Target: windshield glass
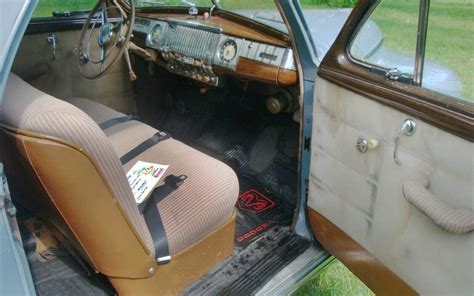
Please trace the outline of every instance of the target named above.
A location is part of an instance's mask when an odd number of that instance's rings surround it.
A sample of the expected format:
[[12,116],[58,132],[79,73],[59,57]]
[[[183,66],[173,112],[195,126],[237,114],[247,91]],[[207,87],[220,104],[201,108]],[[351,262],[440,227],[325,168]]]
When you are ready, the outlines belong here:
[[157,7],[161,6],[182,7],[188,7],[192,6],[203,7],[210,7],[213,5],[211,0],[135,0],[135,4],[137,8],[144,7]]
[[283,32],[288,33],[287,29],[279,12],[273,0],[220,0],[219,5],[222,9],[247,17]]
[[[273,0],[220,0],[218,2],[221,9],[229,11],[254,20],[281,31],[287,33],[287,29],[277,9]],[[213,4],[211,0],[136,0],[136,4],[137,8],[141,8],[162,6],[185,7],[195,6],[200,7],[211,7]]]

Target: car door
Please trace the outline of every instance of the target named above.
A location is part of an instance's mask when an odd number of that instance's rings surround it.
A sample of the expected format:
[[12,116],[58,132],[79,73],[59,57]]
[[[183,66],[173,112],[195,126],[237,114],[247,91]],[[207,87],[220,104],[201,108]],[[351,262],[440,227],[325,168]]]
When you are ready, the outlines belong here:
[[[0,295],[36,295],[35,290],[26,255],[23,250],[23,246],[16,217],[16,209],[11,200],[7,179],[4,170],[4,166],[0,157],[0,263]],[[0,21],[0,107],[2,102],[5,85],[14,56],[22,35],[27,25],[27,21],[30,17],[38,1],[15,0],[2,3],[2,11]],[[3,11],[8,11],[8,14],[4,14]]]
[[[391,7],[381,15],[376,15],[385,1],[360,1],[354,8],[337,39],[321,63],[317,73],[312,110],[311,162],[309,176],[308,213],[311,226],[317,240],[329,251],[343,262],[377,294],[405,295],[414,294],[439,295],[473,295],[474,236],[473,232],[474,164],[473,93],[469,89],[473,74],[455,71],[454,61],[469,50],[472,61],[472,50],[462,46],[455,46],[449,60],[439,59],[430,53],[447,50],[456,34],[444,34],[438,43],[429,39],[436,35],[436,24],[428,22],[428,16],[434,18],[452,8],[437,0],[412,3],[413,15],[403,12],[403,17],[397,14],[401,2],[386,1]],[[376,24],[384,38],[376,53],[362,53],[370,38],[362,35]],[[395,48],[407,39],[413,40],[412,50],[398,52]],[[410,21],[415,32],[403,29]],[[469,68],[472,64],[467,58],[465,66]],[[395,41],[389,39],[400,34]],[[386,26],[382,21],[393,22]]]
[[94,7],[95,1],[87,0],[72,1],[67,3],[53,2],[44,0],[40,0],[20,45],[12,68],[13,72],[35,87],[46,93],[61,99],[76,97],[87,98],[109,106],[121,112],[129,114],[133,112],[132,85],[128,77],[128,70],[125,62],[120,60],[104,77],[94,80],[86,79],[80,74],[77,63],[77,49],[82,27],[90,11]]

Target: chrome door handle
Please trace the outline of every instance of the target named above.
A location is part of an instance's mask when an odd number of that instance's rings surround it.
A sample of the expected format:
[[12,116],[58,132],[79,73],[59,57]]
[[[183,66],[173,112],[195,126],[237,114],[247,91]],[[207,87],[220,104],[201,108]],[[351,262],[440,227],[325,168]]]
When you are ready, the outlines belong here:
[[400,140],[403,135],[409,136],[413,135],[416,131],[416,123],[411,119],[406,119],[404,122],[402,127],[395,139],[395,145],[393,154],[393,158],[396,164],[400,166],[401,164],[400,160],[398,158],[398,152],[399,144]]

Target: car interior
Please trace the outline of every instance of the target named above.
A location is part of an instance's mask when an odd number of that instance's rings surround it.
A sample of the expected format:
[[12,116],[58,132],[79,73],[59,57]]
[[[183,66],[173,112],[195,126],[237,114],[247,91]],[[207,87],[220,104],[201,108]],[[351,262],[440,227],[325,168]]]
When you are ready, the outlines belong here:
[[[99,2],[91,11],[84,25],[67,23],[61,16],[52,21],[32,20],[22,41],[7,83],[0,116],[2,160],[5,164],[20,223],[20,230],[38,295],[73,295],[218,294],[252,293],[301,254],[317,247],[309,241],[293,234],[291,227],[298,203],[298,176],[301,141],[298,71],[289,35],[235,14],[194,9],[138,10],[124,2],[109,1],[105,7]],[[126,174],[138,160],[169,166],[158,186],[168,186],[169,193],[151,208],[161,227],[153,226],[136,204]],[[38,237],[52,237],[39,256]],[[165,233],[165,254],[160,239]],[[173,180],[177,176],[186,180]]]
[[[0,88],[5,88],[0,107],[0,249],[6,244],[21,258],[1,265],[1,293],[15,267],[24,271],[21,279],[41,295],[288,295],[304,285],[335,257],[378,295],[473,295],[472,264],[474,245],[473,178],[474,109],[465,43],[469,34],[452,10],[467,18],[471,6],[434,1],[361,0],[347,8],[322,9],[313,1],[267,1],[254,10],[238,9],[223,0],[206,1],[206,8],[187,1],[153,1],[101,0],[70,12],[51,0],[41,16],[32,14],[36,1],[15,1],[7,11],[24,11],[19,17],[8,16],[11,32],[0,56],[7,51],[9,64],[16,53],[11,72],[0,72]],[[24,22],[15,29],[15,19]]]

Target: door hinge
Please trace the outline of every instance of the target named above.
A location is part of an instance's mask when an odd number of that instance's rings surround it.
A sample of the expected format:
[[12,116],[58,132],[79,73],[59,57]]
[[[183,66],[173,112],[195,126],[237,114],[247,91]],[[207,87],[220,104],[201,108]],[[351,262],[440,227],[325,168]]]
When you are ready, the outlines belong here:
[[304,150],[309,151],[310,151],[311,147],[311,137],[305,137],[304,140]]
[[309,179],[305,179],[304,190],[305,194],[306,202],[307,203],[309,195]]

